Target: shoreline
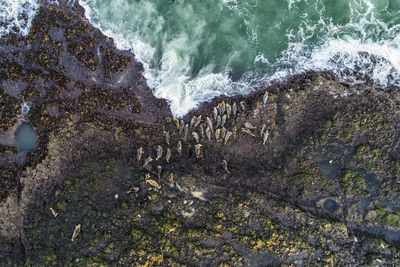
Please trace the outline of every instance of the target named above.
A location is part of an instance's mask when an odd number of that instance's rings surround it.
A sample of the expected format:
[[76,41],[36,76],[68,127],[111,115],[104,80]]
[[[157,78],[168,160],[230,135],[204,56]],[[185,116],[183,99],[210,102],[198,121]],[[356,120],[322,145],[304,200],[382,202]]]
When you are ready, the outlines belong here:
[[[135,262],[170,265],[223,264],[244,266],[284,264],[306,265],[311,264],[375,264],[377,259],[393,264],[400,263],[399,242],[390,235],[400,233],[400,198],[397,190],[400,152],[397,142],[399,136],[397,128],[399,99],[398,90],[376,90],[373,85],[346,86],[330,72],[310,72],[289,77],[284,83],[276,83],[246,95],[230,97],[219,96],[185,115],[177,127],[166,101],[154,97],[143,76],[143,68],[130,52],[117,50],[112,40],[88,23],[79,7],[71,10],[66,7],[67,1],[60,1],[60,6],[45,5],[41,7],[26,38],[15,36],[0,41],[0,49],[1,77],[12,87],[22,81],[28,85],[17,99],[1,90],[0,101],[3,106],[0,133],[13,126],[23,103],[29,101],[31,108],[25,119],[33,124],[39,140],[36,150],[27,153],[26,166],[17,165],[18,152],[9,147],[0,146],[1,155],[8,155],[12,164],[0,166],[2,178],[0,213],[1,252],[12,257],[12,262],[19,264],[131,264]],[[221,127],[213,117],[213,108],[223,103],[224,109],[216,116],[225,117],[225,125]],[[210,118],[213,129],[211,137],[202,137],[200,127],[209,128],[206,117]],[[78,224],[82,226],[82,231],[73,243],[71,237]],[[237,116],[228,112],[225,105],[238,106]],[[190,127],[192,118],[202,115],[198,125]],[[268,99],[263,104],[263,94],[268,91]],[[138,148],[144,151],[138,160]],[[232,133],[227,139],[221,132]],[[169,148],[172,154],[165,158]],[[374,257],[364,258],[370,252]]]

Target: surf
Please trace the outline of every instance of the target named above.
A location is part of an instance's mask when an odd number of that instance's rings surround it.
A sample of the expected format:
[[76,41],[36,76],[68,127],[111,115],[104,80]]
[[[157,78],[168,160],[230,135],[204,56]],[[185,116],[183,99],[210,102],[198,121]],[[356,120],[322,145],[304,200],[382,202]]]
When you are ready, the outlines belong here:
[[[277,81],[284,81],[286,77],[308,71],[333,71],[343,83],[351,84],[370,83],[379,88],[385,89],[389,86],[400,86],[400,47],[400,2],[385,0],[341,0],[333,2],[322,0],[279,0],[267,1],[207,0],[203,1],[185,0],[168,1],[164,0],[117,0],[113,1],[97,0],[83,0],[78,2],[84,7],[86,18],[106,35],[114,39],[117,48],[131,51],[144,67],[144,75],[155,96],[166,99],[169,103],[174,116],[181,117],[204,102],[222,94],[230,96],[249,93],[262,85]],[[30,22],[39,8],[35,0],[1,1],[0,3],[3,8],[0,12],[0,19],[7,22],[0,27],[0,37],[13,31],[25,35],[29,32]]]

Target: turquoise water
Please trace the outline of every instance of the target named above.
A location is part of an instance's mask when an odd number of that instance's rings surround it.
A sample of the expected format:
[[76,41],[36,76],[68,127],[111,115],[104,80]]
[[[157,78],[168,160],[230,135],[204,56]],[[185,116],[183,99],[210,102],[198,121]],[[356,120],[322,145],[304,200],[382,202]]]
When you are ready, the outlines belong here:
[[[400,0],[201,0],[79,0],[85,9],[85,14],[89,21],[102,30],[107,35],[114,38],[118,48],[131,50],[145,67],[145,76],[156,96],[167,99],[175,116],[182,116],[201,103],[221,94],[231,95],[248,93],[256,85],[278,79],[307,70],[330,70],[336,73],[343,82],[355,84],[371,80],[379,87],[390,85],[400,86],[400,48]],[[31,21],[22,18],[31,18],[37,10],[37,0],[0,0],[0,21],[10,21],[12,26],[21,26],[21,34],[26,34]],[[0,36],[11,29],[0,25]],[[69,2],[75,4],[75,0]]]
[[[400,1],[394,0],[265,0],[202,0],[82,0],[87,17],[107,35],[114,38],[119,48],[131,49],[145,66],[148,82],[158,96],[168,100],[175,115],[183,115],[200,103],[220,94],[242,94],[252,90],[250,86],[310,69],[317,70],[332,70],[345,82],[352,84],[362,82],[372,78],[379,87],[394,84],[400,85],[398,72],[400,68],[399,50],[400,34]],[[370,55],[376,55],[373,59],[358,52],[366,52]]]
[[19,151],[22,152],[26,151],[29,152],[34,150],[36,146],[38,138],[36,133],[33,129],[30,123],[22,123],[18,128],[15,133],[15,143],[17,146]]

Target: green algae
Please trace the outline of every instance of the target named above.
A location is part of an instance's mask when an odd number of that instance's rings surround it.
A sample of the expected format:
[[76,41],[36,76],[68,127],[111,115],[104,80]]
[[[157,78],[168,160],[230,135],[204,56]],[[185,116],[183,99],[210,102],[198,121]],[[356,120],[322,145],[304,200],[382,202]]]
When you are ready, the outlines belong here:
[[376,147],[374,147],[368,144],[365,144],[358,146],[355,151],[353,157],[362,162],[370,172],[381,171],[385,169],[384,167],[387,163],[385,163],[385,159],[388,163],[388,160],[386,154],[385,156],[382,150]]
[[341,174],[339,178],[339,182],[342,189],[345,195],[349,195],[362,196],[367,194],[366,188],[365,179],[352,170],[346,169]]
[[400,227],[400,209],[395,209],[386,207],[374,201],[374,205],[375,209],[369,210],[364,219],[364,221],[371,223],[378,223],[383,225],[384,226],[394,227],[396,228]]

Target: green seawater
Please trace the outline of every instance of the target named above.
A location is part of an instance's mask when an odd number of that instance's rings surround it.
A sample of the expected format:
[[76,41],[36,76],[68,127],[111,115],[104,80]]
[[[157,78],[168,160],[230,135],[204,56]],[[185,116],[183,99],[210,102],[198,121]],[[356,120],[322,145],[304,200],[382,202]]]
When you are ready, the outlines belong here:
[[221,94],[242,94],[251,91],[252,85],[306,70],[332,70],[344,81],[350,83],[360,83],[368,76],[378,84],[384,86],[389,84],[400,85],[399,71],[400,67],[399,51],[400,35],[400,0],[273,0],[129,0],[84,0],[79,2],[85,6],[87,18],[107,35],[113,37],[118,47],[124,49],[130,49],[144,65],[149,86],[153,88],[156,96],[165,98],[170,102],[173,112],[177,115],[182,115],[202,102]]

